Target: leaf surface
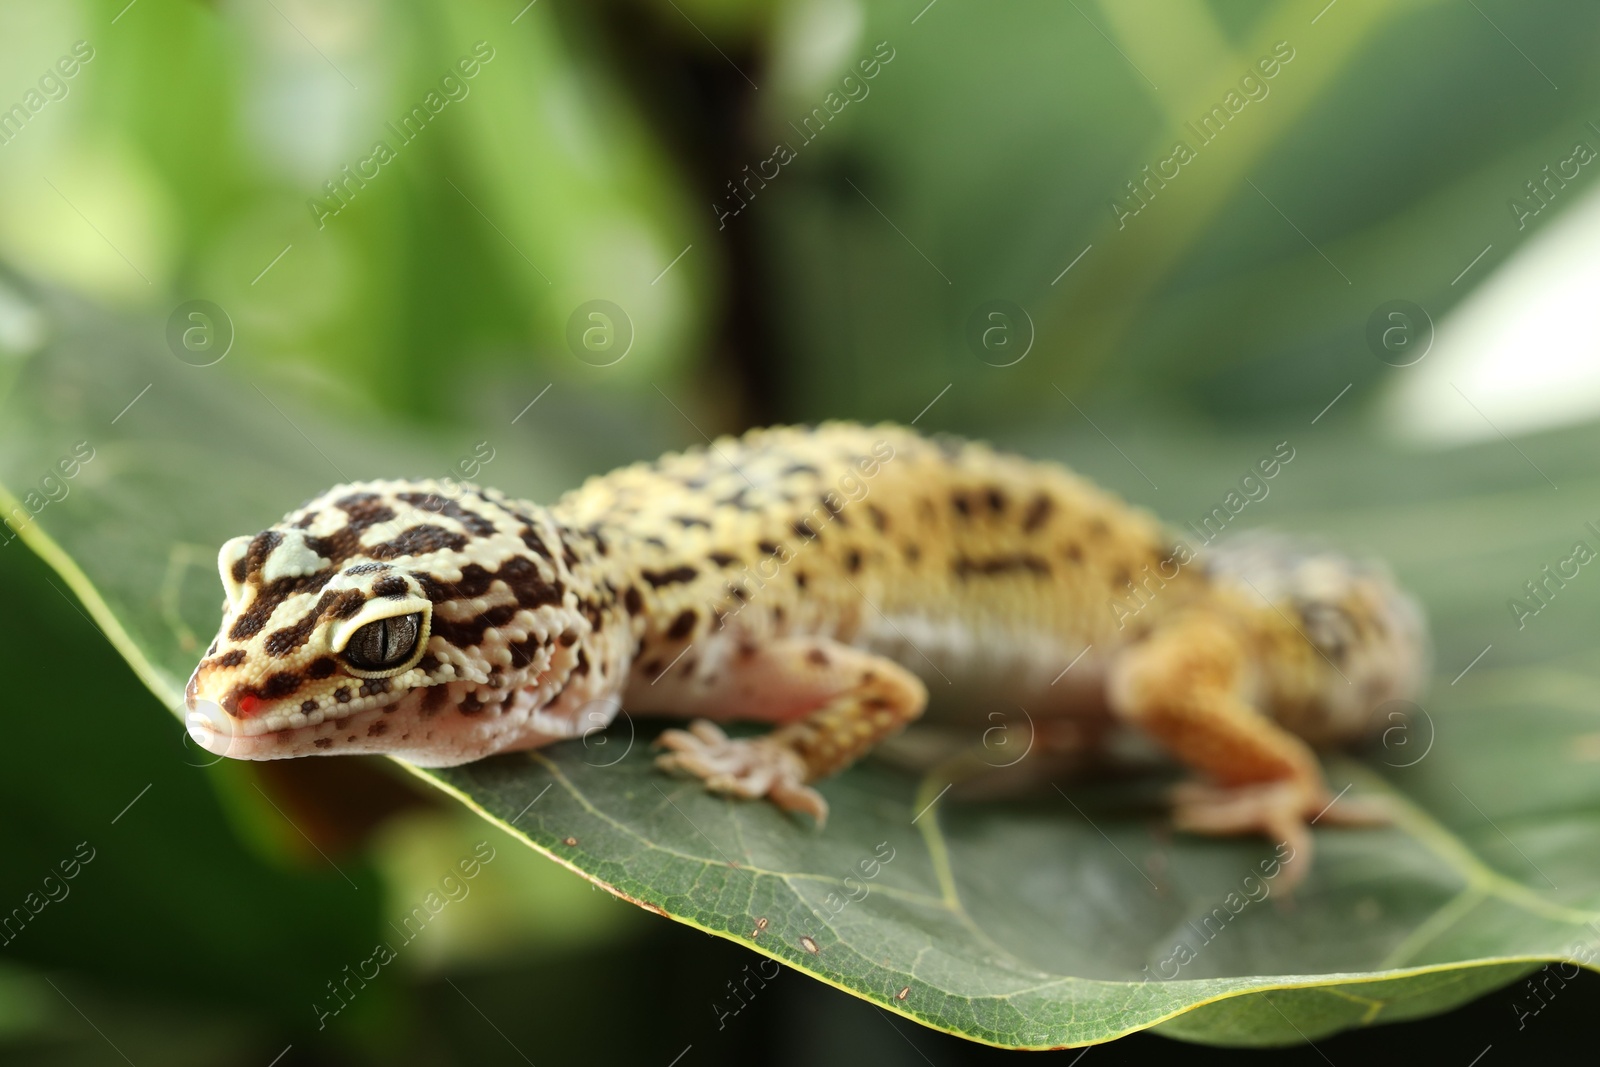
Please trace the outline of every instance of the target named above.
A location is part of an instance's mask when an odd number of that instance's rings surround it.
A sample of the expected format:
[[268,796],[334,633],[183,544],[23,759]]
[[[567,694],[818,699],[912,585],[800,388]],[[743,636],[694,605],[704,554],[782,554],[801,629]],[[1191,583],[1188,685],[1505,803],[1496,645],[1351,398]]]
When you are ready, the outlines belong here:
[[[834,812],[824,833],[761,804],[732,804],[652,769],[649,723],[624,722],[584,741],[420,775],[592,881],[658,913],[730,939],[923,1024],[998,1045],[1033,1048],[1100,1042],[1155,1025],[1178,1037],[1221,1044],[1276,1044],[1446,1010],[1552,960],[1592,960],[1600,908],[1600,725],[1592,699],[1599,673],[1591,649],[1600,579],[1585,572],[1519,631],[1504,604],[1541,565],[1569,556],[1595,486],[1583,463],[1600,441],[1592,428],[1525,442],[1524,449],[1563,490],[1557,495],[1507,447],[1399,457],[1331,421],[1306,438],[1251,522],[1321,531],[1337,542],[1386,554],[1435,615],[1440,675],[1428,700],[1366,752],[1329,760],[1333,788],[1391,797],[1403,815],[1393,828],[1316,832],[1316,869],[1292,898],[1274,888],[1269,843],[1174,835],[1159,803],[1170,774],[1087,779],[1039,773],[1036,790],[993,799],[980,787],[1041,769],[1031,757],[1009,769],[974,737],[962,760],[917,773],[873,759],[822,785]],[[447,473],[464,444],[490,431],[503,446],[485,479],[514,494],[545,500],[583,469],[556,440],[509,420],[542,383],[510,382],[484,420],[454,436],[313,411],[294,402],[288,388],[185,365],[161,349],[159,324],[110,322],[43,304],[53,336],[43,349],[0,366],[8,418],[0,428],[0,505],[85,602],[99,626],[171,709],[218,616],[214,550],[226,537],[258,529],[338,479]],[[1202,513],[1270,444],[1145,436],[1138,447],[1165,484],[1169,518]],[[1130,485],[1095,439],[1079,439],[1074,463],[1111,484]],[[44,480],[81,440],[95,452],[54,500]],[[1072,443],[1051,437],[1032,451],[1060,455]]]

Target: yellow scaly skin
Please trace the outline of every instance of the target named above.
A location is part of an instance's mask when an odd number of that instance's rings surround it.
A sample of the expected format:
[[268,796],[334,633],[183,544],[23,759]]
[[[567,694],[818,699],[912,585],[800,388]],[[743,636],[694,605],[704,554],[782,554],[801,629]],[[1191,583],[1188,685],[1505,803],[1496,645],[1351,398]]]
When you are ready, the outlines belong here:
[[[704,779],[708,788],[825,816],[826,804],[808,783],[842,768],[923,712],[929,683],[1013,698],[1036,716],[1136,728],[1202,775],[1178,797],[1177,824],[1206,833],[1266,832],[1307,849],[1304,824],[1331,800],[1310,747],[1362,736],[1380,702],[1415,695],[1425,671],[1426,639],[1419,612],[1380,571],[1271,540],[1245,539],[1198,554],[1143,513],[1066,470],[953,439],[929,440],[898,426],[829,425],[761,430],[595,478],[546,509],[487,489],[428,481],[375,481],[332,488],[259,535],[229,540],[218,557],[227,597],[221,629],[186,688],[192,735],[211,751],[243,759],[382,752],[425,766],[444,766],[575,737],[628,713],[702,716],[690,729],[664,732],[664,767]],[[730,741],[711,720],[774,723],[764,736]],[[1319,821],[1366,821],[1378,816],[1346,801]]]

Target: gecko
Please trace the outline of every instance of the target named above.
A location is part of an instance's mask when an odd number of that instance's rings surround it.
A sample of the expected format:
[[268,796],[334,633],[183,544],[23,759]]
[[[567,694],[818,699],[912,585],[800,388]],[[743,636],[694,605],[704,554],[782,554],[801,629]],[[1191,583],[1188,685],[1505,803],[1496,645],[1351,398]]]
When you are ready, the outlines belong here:
[[[836,423],[756,430],[594,477],[546,507],[452,480],[366,481],[331,488],[260,533],[227,540],[218,555],[225,600],[220,630],[185,687],[188,730],[210,752],[247,760],[383,752],[421,766],[447,766],[584,736],[626,712],[693,719],[658,736],[660,766],[717,792],[825,819],[828,805],[816,786],[919,718],[934,691],[1004,694],[1039,720],[1086,723],[1091,740],[1119,730],[1145,737],[1195,774],[1172,795],[1174,825],[1191,833],[1270,835],[1310,858],[1310,825],[1382,823],[1381,807],[1330,793],[1316,751],[1371,734],[1378,706],[1418,695],[1427,671],[1428,639],[1422,612],[1381,566],[1278,538],[1245,536],[1192,548],[1149,514],[1066,468],[953,437],[926,437],[902,426]],[[768,723],[767,733],[730,738],[719,723]]]

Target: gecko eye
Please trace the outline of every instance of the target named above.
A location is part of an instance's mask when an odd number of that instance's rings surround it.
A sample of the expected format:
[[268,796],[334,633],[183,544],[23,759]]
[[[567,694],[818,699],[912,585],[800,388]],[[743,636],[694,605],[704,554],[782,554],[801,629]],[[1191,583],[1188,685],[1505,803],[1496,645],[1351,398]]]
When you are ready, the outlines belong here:
[[398,666],[406,661],[416,650],[421,627],[421,613],[414,613],[407,615],[379,619],[361,626],[351,636],[342,653],[343,657],[350,666],[363,671],[384,671]]

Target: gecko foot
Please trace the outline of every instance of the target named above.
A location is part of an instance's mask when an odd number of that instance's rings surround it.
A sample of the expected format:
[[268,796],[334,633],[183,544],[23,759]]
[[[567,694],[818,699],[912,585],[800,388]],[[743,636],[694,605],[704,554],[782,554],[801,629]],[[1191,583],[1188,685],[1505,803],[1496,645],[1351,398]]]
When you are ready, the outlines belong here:
[[1386,808],[1370,798],[1331,798],[1324,789],[1309,790],[1299,782],[1282,781],[1230,787],[1223,787],[1205,783],[1187,783],[1174,790],[1174,822],[1178,829],[1213,835],[1260,833],[1289,847],[1291,853],[1284,861],[1283,888],[1293,888],[1309,869],[1312,850],[1311,821],[1342,825],[1383,825],[1391,820]]
[[730,739],[718,726],[706,720],[694,720],[687,730],[670,729],[663,732],[655,743],[670,750],[656,758],[656,766],[702,779],[708,791],[749,799],[767,798],[784,811],[800,811],[812,815],[820,828],[825,823],[829,808],[822,795],[805,783],[807,769],[801,755],[768,737]]

